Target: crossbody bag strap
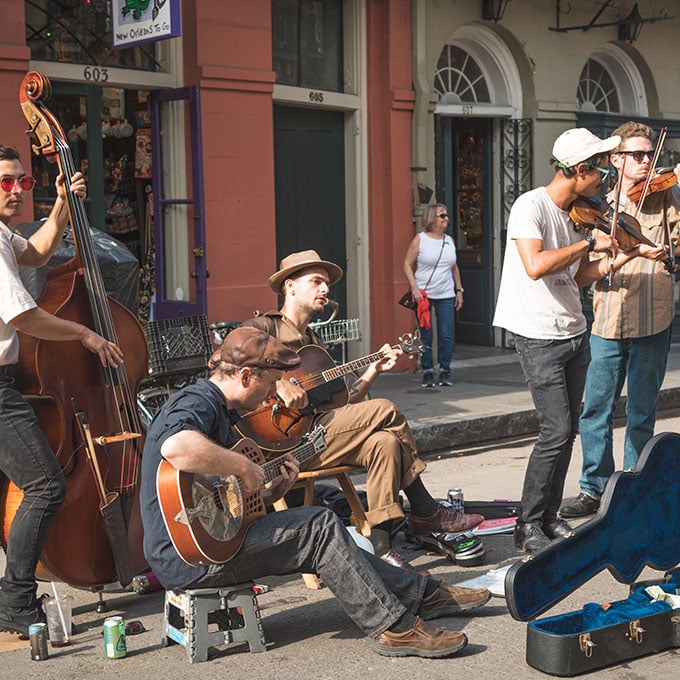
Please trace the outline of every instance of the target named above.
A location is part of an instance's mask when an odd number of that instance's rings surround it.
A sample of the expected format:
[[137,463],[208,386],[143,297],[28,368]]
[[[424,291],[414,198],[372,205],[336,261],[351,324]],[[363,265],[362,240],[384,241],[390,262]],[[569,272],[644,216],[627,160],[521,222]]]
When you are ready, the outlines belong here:
[[442,246],[440,250],[438,258],[434,266],[426,284],[423,290],[427,292],[427,288],[440,261],[442,256],[447,234],[443,233]]

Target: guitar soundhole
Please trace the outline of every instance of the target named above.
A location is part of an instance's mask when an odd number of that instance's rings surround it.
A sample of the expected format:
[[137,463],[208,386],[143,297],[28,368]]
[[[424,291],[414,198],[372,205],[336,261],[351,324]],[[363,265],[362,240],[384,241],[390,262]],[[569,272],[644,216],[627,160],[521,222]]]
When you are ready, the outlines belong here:
[[204,531],[212,538],[217,541],[228,541],[235,537],[239,530],[243,519],[243,499],[237,479],[232,475],[225,477],[217,477],[213,475],[200,475],[196,474],[192,488],[193,508],[187,512],[190,522],[197,519]]

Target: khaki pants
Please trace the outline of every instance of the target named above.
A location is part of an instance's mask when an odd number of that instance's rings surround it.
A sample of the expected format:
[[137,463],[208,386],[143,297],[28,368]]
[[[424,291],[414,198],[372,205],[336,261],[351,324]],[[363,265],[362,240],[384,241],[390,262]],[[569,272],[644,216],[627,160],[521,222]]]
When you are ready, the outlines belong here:
[[303,470],[323,469],[345,464],[363,467],[367,469],[368,522],[371,527],[388,520],[403,518],[403,513],[398,500],[399,491],[413,483],[426,467],[417,454],[415,440],[404,415],[392,402],[386,399],[371,399],[345,406],[317,416],[314,421],[323,425],[327,429],[326,440],[328,445],[318,458],[303,466]]

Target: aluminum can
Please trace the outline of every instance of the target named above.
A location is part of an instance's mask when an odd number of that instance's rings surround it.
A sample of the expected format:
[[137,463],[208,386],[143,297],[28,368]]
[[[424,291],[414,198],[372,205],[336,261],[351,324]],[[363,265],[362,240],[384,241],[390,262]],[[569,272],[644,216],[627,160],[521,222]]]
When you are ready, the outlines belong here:
[[464,503],[463,492],[461,488],[453,488],[448,490],[447,494],[448,500],[451,506],[456,512],[463,513],[464,511]]
[[122,616],[115,616],[106,618],[103,625],[104,645],[105,657],[113,659],[122,658],[126,656],[127,649],[126,648],[125,624]]
[[47,637],[47,623],[38,623],[36,624],[31,624],[28,629],[30,645],[31,655],[32,660],[44,660],[48,658]]

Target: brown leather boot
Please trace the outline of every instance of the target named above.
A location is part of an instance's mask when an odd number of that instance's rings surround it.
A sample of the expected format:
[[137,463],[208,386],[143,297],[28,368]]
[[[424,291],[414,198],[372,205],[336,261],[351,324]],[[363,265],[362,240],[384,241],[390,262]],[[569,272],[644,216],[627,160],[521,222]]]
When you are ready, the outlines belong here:
[[413,628],[403,633],[397,633],[387,630],[374,639],[373,647],[376,652],[385,656],[415,656],[431,658],[438,658],[452,655],[463,649],[467,643],[467,636],[462,632],[439,629],[425,622],[417,616],[416,621]]
[[409,532],[418,535],[427,534],[433,532],[439,532],[455,534],[462,533],[469,531],[483,522],[485,518],[481,515],[477,514],[464,514],[456,511],[452,508],[439,504],[436,513],[430,517],[417,517],[412,514],[409,519],[408,526]]
[[429,620],[447,616],[457,615],[483,605],[490,600],[491,594],[487,588],[473,589],[463,588],[448,584],[442,581],[436,591],[422,601],[417,613],[424,620]]

